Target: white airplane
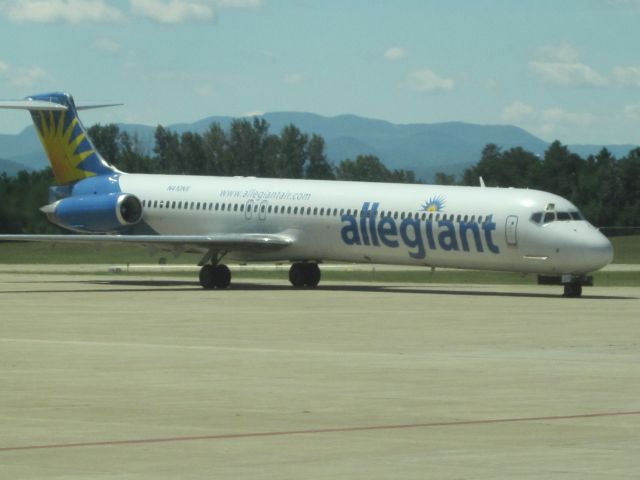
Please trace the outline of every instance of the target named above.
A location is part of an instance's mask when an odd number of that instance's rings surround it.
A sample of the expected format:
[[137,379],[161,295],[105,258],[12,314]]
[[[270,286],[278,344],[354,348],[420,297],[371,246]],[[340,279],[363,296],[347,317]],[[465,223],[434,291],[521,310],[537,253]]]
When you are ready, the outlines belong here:
[[320,280],[319,264],[325,261],[358,262],[530,273],[539,275],[539,283],[563,284],[565,296],[580,297],[583,285],[592,285],[592,277],[586,275],[610,263],[614,252],[608,239],[589,223],[572,203],[552,193],[525,189],[396,184],[355,182],[139,174],[123,173],[108,163],[95,148],[76,114],[78,110],[108,105],[76,107],[73,98],[67,93],[38,94],[24,100],[0,102],[0,108],[28,109],[51,164],[57,185],[50,188],[50,203],[41,209],[53,223],[78,234],[74,235],[1,235],[0,241],[86,242],[140,244],[160,250],[201,252],[199,283],[206,289],[229,287],[232,274],[223,261],[292,261],[289,278],[294,287],[316,287]]

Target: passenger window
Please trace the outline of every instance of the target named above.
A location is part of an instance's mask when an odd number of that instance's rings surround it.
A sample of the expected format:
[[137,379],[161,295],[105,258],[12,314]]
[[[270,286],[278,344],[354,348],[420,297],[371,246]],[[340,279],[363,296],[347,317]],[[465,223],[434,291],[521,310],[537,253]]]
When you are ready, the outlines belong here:
[[395,211],[393,213],[393,218],[396,219],[398,218],[398,213],[399,212]]
[[342,207],[340,210],[340,216],[344,215],[344,210]]
[[225,205],[223,202],[221,205],[221,211],[225,211]]
[[482,223],[483,219],[483,216],[481,215],[479,216],[478,217],[478,223]]
[[544,223],[546,224],[555,221],[555,213],[553,212],[546,212],[544,216]]
[[290,206],[288,206],[287,209],[287,213],[290,214],[291,214],[292,207]]
[[538,224],[541,222],[542,218],[542,212],[536,212],[531,215],[530,220],[531,221],[536,224]]
[[567,221],[571,220],[571,217],[569,213],[567,212],[557,212],[557,219],[560,221]]
[[313,210],[313,215],[317,215],[318,211],[318,209],[316,206]]
[[219,203],[216,203],[215,206],[215,211],[218,211],[219,209]]
[[334,208],[333,212],[333,216],[337,216],[338,212],[338,209],[336,208]]
[[299,213],[298,212],[298,207],[296,207],[298,206],[294,207],[293,212],[295,214]]

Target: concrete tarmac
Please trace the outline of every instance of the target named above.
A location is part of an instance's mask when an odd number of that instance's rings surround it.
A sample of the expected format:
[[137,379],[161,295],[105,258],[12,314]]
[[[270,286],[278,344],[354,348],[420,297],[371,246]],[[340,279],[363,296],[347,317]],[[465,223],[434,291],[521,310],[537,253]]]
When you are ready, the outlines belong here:
[[0,273],[0,479],[125,478],[129,479],[234,478],[270,479],[363,478],[511,479],[515,478],[636,479],[640,468],[640,288],[586,288],[582,299],[562,299],[560,287],[525,286],[324,284],[316,290],[293,290],[284,282],[242,281],[226,291],[203,291],[195,282],[181,279],[120,276]]

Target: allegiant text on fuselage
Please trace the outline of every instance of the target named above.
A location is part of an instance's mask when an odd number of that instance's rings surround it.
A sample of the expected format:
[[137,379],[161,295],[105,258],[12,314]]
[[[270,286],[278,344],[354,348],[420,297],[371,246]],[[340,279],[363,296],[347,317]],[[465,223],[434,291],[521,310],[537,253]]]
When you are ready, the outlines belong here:
[[493,254],[500,254],[499,247],[495,244],[493,236],[496,226],[492,215],[487,215],[482,223],[474,221],[454,221],[449,219],[433,220],[432,215],[420,220],[419,216],[403,218],[399,224],[392,216],[378,216],[379,202],[364,202],[359,215],[345,214],[340,217],[343,224],[341,231],[341,238],[346,245],[357,245],[396,248],[407,247],[409,256],[415,259],[425,259],[427,249],[432,250],[441,249],[445,251],[483,252],[487,251]]

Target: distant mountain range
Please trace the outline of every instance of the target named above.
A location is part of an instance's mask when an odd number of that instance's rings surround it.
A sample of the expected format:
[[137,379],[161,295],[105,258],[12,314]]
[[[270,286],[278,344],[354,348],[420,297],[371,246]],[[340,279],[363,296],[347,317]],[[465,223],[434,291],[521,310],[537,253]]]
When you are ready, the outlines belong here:
[[[360,154],[372,154],[378,156],[388,168],[395,169],[400,168],[413,170],[418,178],[428,181],[432,180],[436,172],[441,171],[450,174],[459,174],[479,160],[483,147],[489,143],[494,143],[505,149],[519,146],[538,155],[543,155],[548,143],[518,127],[506,125],[481,125],[458,122],[427,124],[394,124],[389,122],[350,115],[327,117],[310,113],[290,112],[264,113],[263,118],[269,123],[271,132],[278,133],[287,125],[294,124],[303,132],[320,134],[325,140],[330,162],[337,163],[346,158],[354,158]],[[33,127],[27,127],[21,133],[14,135],[0,135],[0,170],[12,174],[21,168],[30,170],[42,168],[48,164]],[[220,123],[224,130],[228,128],[235,117],[213,116],[188,124],[184,123],[167,126],[171,130],[181,133],[187,131],[202,133],[214,122]],[[595,154],[605,146],[617,157],[625,156],[636,145],[568,145],[572,151],[584,157]],[[155,126],[119,124],[121,130],[137,135],[150,152],[153,147]]]

